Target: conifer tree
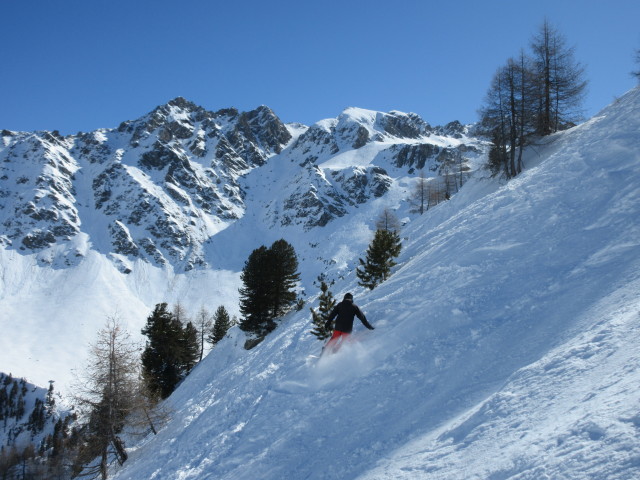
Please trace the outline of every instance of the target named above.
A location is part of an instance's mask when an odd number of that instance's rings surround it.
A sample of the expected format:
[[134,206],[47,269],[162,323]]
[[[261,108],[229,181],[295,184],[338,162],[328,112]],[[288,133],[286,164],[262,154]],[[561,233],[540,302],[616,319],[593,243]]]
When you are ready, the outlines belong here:
[[214,315],[214,321],[213,328],[207,340],[213,345],[215,345],[225,337],[228,331],[231,326],[231,319],[228,312],[224,306],[219,306]]
[[272,295],[272,304],[271,315],[276,318],[285,314],[296,301],[297,296],[294,288],[299,280],[298,265],[297,257],[293,246],[283,239],[274,242],[270,248],[271,267],[270,274],[270,282],[273,288]]
[[399,256],[401,249],[401,243],[400,238],[397,232],[383,229],[378,229],[375,233],[374,237],[367,250],[366,259],[358,259],[362,268],[358,267],[356,270],[356,274],[359,279],[359,285],[366,287],[372,290],[379,284],[386,280],[391,275],[391,269],[396,265],[395,258]]
[[321,293],[319,297],[319,302],[318,313],[311,307],[312,321],[314,327],[311,333],[317,337],[321,341],[330,337],[332,333],[331,328],[327,328],[326,325],[327,320],[330,313],[336,305],[336,301],[333,296],[333,295],[325,281],[321,280]]
[[270,293],[271,287],[269,280],[270,254],[266,245],[253,250],[246,262],[241,275],[243,286],[240,290],[240,311],[244,317],[240,323],[240,328],[246,332],[252,333],[259,337],[264,336],[275,328],[275,323],[270,313],[271,302]]
[[182,326],[172,313],[168,311],[166,303],[161,303],[156,305],[145,326],[142,330],[142,334],[148,337],[147,343],[142,355],[143,376],[150,391],[163,399],[170,395],[184,375],[184,356],[183,352],[184,338]]
[[240,324],[242,330],[253,334],[258,338],[262,338],[276,327],[275,319],[287,312],[295,302],[296,298],[294,288],[299,278],[297,257],[294,248],[282,239],[273,243],[271,247],[262,246],[254,250],[245,263],[241,277],[244,286],[240,290],[240,310],[244,317]]
[[188,322],[182,332],[182,343],[181,347],[182,353],[182,365],[184,372],[184,376],[188,375],[195,365],[198,363],[200,355],[200,348],[198,338],[198,332],[192,322]]

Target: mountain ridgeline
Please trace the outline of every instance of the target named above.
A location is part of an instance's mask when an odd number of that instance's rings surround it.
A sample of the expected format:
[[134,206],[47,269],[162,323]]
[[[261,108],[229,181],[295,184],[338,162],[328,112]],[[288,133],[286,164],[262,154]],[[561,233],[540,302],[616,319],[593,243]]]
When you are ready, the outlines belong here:
[[[207,254],[207,240],[246,214],[250,193],[245,181],[250,172],[270,167],[273,175],[283,175],[281,167],[287,165],[287,188],[271,192],[272,199],[263,212],[274,227],[297,226],[305,230],[321,227],[371,199],[383,196],[398,175],[417,175],[419,170],[432,171],[432,176],[466,168],[468,157],[481,154],[481,142],[469,136],[469,128],[455,122],[435,129],[417,115],[395,112],[385,113],[349,108],[336,118],[321,121],[309,127],[284,123],[266,105],[245,113],[232,108],[211,112],[179,97],[136,120],[123,122],[118,127],[62,137],[58,132],[1,132],[0,151],[0,246],[27,254],[37,253],[39,264],[62,268],[77,265],[91,248],[110,258],[124,274],[131,272],[133,260],[141,259],[157,266],[171,266],[176,272],[212,267]],[[339,163],[348,156],[348,167]],[[354,163],[355,156],[366,160]]]

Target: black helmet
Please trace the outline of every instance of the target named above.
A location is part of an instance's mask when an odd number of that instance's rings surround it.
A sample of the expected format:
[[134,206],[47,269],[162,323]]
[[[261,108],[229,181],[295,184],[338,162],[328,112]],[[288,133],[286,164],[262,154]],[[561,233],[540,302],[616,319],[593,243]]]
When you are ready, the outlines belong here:
[[350,293],[346,293],[344,296],[344,300],[353,300],[353,295]]

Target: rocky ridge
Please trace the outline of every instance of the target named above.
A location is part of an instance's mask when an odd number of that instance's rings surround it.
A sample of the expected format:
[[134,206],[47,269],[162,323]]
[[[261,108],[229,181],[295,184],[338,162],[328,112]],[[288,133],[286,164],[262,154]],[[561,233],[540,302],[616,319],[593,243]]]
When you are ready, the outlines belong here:
[[336,118],[321,121],[309,127],[286,125],[265,105],[244,113],[232,108],[211,112],[179,97],[136,120],[123,122],[119,127],[63,137],[56,132],[1,132],[0,150],[0,245],[26,253],[39,253],[39,262],[61,268],[78,263],[90,248],[110,256],[123,272],[130,272],[132,259],[140,258],[157,265],[170,265],[179,272],[208,266],[204,245],[209,238],[247,213],[245,178],[258,168],[265,178],[277,177],[282,184],[265,205],[264,218],[274,227],[300,226],[306,230],[323,226],[370,199],[384,196],[398,175],[414,175],[423,168],[435,175],[455,164],[462,166],[468,157],[482,153],[478,141],[468,136],[468,129],[456,122],[435,129],[417,115],[398,112],[383,113],[349,107]]

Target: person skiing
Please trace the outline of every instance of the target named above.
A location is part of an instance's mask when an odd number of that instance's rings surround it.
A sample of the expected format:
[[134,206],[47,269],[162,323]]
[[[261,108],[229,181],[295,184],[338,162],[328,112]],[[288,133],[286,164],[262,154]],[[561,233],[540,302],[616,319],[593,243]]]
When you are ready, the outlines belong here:
[[323,350],[327,349],[328,352],[334,353],[339,349],[343,342],[347,340],[353,328],[354,319],[356,315],[367,329],[374,330],[374,328],[368,321],[358,306],[353,303],[353,295],[350,293],[346,293],[342,301],[336,305],[331,312],[325,325],[327,331],[331,326],[333,320],[336,319],[333,334]]

